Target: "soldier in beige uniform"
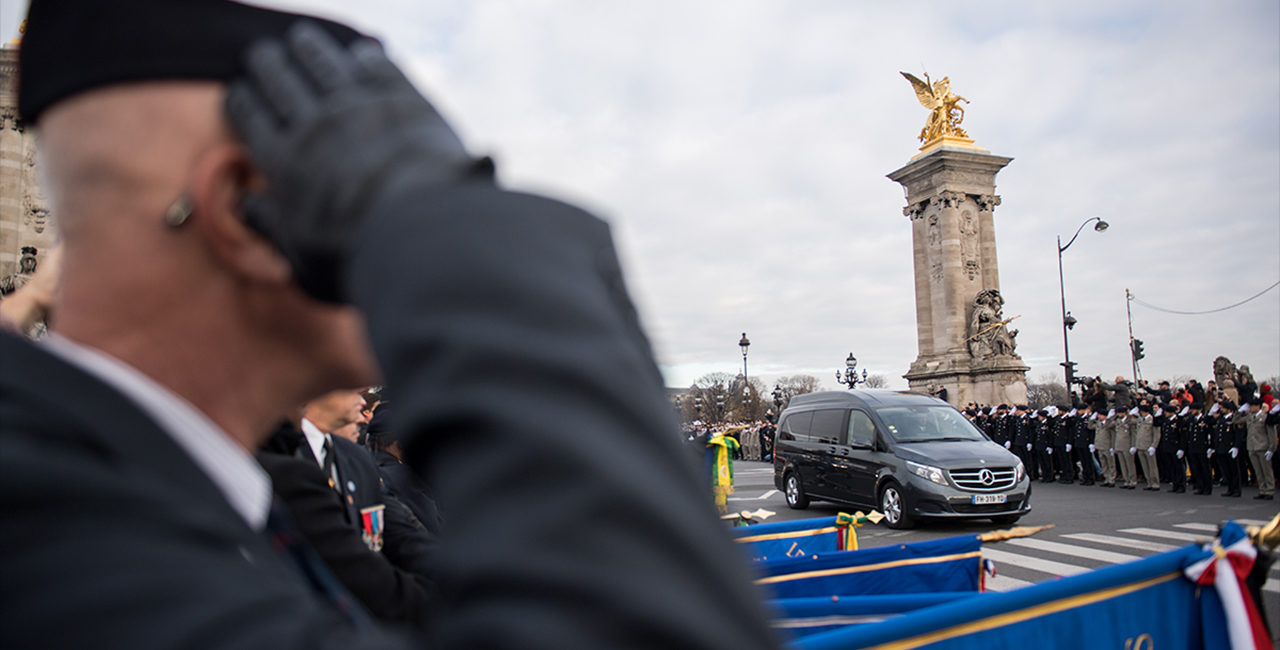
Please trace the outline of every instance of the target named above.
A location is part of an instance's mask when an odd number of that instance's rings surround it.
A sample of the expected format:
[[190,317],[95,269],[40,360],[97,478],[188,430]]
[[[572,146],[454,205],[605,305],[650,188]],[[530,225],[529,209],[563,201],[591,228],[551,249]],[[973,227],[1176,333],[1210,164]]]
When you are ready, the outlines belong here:
[[1148,404],[1144,403],[1139,406],[1139,413],[1133,421],[1135,425],[1135,433],[1133,442],[1147,485],[1143,490],[1150,491],[1160,491],[1160,479],[1156,457],[1156,448],[1160,442],[1160,429],[1154,425],[1153,408]]
[[1137,485],[1134,457],[1136,450],[1134,443],[1134,430],[1137,418],[1128,411],[1121,411],[1117,410],[1117,416],[1114,427],[1114,448],[1116,452],[1116,459],[1123,484],[1118,486],[1123,489],[1136,489]]
[[1271,459],[1277,448],[1277,437],[1274,429],[1266,426],[1267,412],[1258,402],[1250,402],[1244,407],[1248,410],[1240,414],[1244,421],[1247,433],[1246,446],[1250,461],[1258,480],[1259,494],[1254,498],[1265,500],[1274,499],[1275,477],[1271,463]]
[[1097,449],[1102,471],[1102,478],[1101,487],[1115,487],[1116,472],[1115,445],[1116,415],[1113,409],[1101,420],[1096,423],[1095,445]]

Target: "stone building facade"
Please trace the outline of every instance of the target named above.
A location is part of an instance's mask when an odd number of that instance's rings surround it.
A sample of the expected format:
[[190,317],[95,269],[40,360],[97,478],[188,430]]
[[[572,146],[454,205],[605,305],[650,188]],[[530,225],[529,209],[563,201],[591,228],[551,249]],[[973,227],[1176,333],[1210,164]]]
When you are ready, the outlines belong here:
[[23,247],[36,247],[38,260],[56,241],[56,230],[51,220],[47,202],[39,190],[37,179],[34,136],[18,119],[17,99],[18,51],[11,43],[0,47],[0,278],[18,272]]

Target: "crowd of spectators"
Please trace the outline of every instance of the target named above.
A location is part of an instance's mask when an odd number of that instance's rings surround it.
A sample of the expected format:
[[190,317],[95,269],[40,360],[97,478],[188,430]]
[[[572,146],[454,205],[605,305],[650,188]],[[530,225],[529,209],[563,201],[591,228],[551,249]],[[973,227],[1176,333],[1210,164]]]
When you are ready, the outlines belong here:
[[715,424],[696,420],[682,425],[683,438],[686,444],[697,450],[702,449],[708,439],[718,435],[724,435],[735,439],[738,444],[733,457],[739,460],[772,461],[775,424],[767,420],[757,420]]

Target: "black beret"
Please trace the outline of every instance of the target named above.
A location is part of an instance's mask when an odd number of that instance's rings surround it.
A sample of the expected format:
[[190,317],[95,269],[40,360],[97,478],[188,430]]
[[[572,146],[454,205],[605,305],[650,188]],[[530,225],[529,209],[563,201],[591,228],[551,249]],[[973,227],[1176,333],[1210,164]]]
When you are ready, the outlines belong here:
[[225,0],[31,0],[19,54],[19,113],[23,120],[34,125],[47,107],[78,93],[118,83],[164,80],[199,80],[228,81],[241,69],[242,54],[248,45],[261,38],[283,36],[289,27],[302,18],[314,21],[344,45],[363,36],[349,27],[319,18],[255,7]]
[[366,433],[372,439],[391,439],[391,433],[392,419],[391,406],[388,404],[380,404],[375,410],[368,424]]

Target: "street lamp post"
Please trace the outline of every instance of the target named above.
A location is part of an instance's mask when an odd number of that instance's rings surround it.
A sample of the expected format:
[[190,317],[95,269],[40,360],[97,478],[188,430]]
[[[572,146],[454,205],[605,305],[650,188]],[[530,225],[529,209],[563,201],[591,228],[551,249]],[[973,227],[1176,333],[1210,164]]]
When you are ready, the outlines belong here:
[[867,371],[864,367],[860,379],[856,372],[857,360],[851,352],[845,362],[846,366],[843,377],[838,369],[836,372],[836,378],[838,383],[848,386],[849,389],[855,389],[857,385],[866,383],[867,379]]
[[1091,222],[1095,221],[1094,230],[1098,232],[1104,231],[1110,226],[1107,222],[1096,216],[1085,220],[1064,247],[1061,242],[1061,236],[1057,236],[1057,243],[1059,270],[1064,352],[1064,373],[1067,393],[1070,394],[1074,376],[1074,363],[1069,360],[1068,330],[1072,329],[1078,321],[1067,312],[1065,305],[1065,293],[1063,275],[1062,253],[1073,243],[1085,226]]
[[744,381],[748,378],[747,370],[747,361],[748,349],[751,344],[744,331],[738,344],[742,352],[744,369],[743,370]]

